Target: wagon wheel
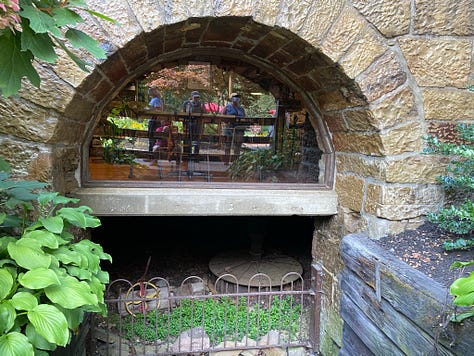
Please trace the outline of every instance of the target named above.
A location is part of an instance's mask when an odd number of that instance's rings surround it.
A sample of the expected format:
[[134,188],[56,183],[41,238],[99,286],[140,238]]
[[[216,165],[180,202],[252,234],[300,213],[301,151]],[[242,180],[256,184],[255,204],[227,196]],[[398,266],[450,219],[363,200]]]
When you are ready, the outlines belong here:
[[[148,282],[137,282],[129,288],[126,295],[126,299],[129,299],[129,296],[133,293],[140,298],[144,299],[146,300],[129,301],[125,302],[125,307],[128,313],[134,317],[137,315],[130,310],[130,306],[136,305],[140,305],[139,310],[145,313],[148,309],[148,304],[147,300],[157,300],[157,304],[156,308],[159,308],[161,301],[159,297],[160,295],[160,291],[158,287],[152,283]],[[147,289],[150,288],[154,290],[147,294]]]

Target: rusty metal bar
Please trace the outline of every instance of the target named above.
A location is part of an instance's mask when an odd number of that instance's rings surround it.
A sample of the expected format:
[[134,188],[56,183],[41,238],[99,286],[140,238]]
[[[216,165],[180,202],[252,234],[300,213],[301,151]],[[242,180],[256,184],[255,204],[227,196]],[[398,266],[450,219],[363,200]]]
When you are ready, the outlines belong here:
[[318,264],[311,264],[311,291],[313,292],[314,300],[314,308],[313,321],[312,323],[313,329],[310,334],[310,340],[312,348],[315,352],[319,352],[320,342],[320,329],[321,299],[322,289],[323,275],[323,271],[322,267]]

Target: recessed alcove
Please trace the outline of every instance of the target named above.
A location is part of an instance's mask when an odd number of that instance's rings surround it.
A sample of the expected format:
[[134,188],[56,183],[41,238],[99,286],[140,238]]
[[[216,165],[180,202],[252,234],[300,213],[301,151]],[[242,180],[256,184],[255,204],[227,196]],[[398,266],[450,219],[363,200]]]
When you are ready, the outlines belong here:
[[151,257],[149,269],[146,278],[161,277],[179,285],[187,276],[195,275],[204,279],[212,279],[213,275],[209,269],[209,262],[215,256],[223,252],[251,250],[251,234],[256,232],[264,234],[262,249],[263,255],[282,255],[289,256],[300,264],[303,270],[303,277],[309,280],[312,238],[314,227],[314,218],[308,217],[198,217],[141,217],[123,216],[121,217],[101,217],[102,226],[91,230],[92,240],[101,244],[106,252],[111,254],[114,260],[112,264],[104,263],[104,269],[110,271],[111,279],[124,278],[133,282],[139,280],[144,274],[148,259]]

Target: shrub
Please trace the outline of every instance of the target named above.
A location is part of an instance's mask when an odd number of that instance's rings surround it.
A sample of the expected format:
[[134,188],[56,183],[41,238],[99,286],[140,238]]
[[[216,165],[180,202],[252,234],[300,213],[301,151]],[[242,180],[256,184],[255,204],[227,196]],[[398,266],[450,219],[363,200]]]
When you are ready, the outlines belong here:
[[70,341],[72,333],[77,331],[85,312],[98,312],[106,315],[106,307],[103,295],[109,276],[100,267],[100,261],[104,259],[111,261],[111,256],[103,252],[101,246],[88,240],[77,240],[74,235],[75,228],[85,229],[99,226],[101,221],[90,215],[90,208],[83,206],[73,207],[79,200],[61,196],[57,193],[44,191],[46,184],[36,181],[11,180],[9,176],[10,166],[0,157],[0,355],[44,355],[60,346],[66,346]]
[[[436,137],[428,137],[428,153],[438,153],[454,157],[447,169],[447,175],[439,177],[440,184],[448,191],[460,192],[466,196],[464,203],[451,206],[429,214],[428,219],[451,233],[472,235],[474,228],[474,204],[472,198],[474,190],[474,125],[458,124],[457,127],[462,143],[456,144],[440,142]],[[474,315],[474,272],[470,272],[469,276],[459,278],[450,285],[450,294],[454,296],[454,305],[465,308],[462,312],[451,316],[451,321],[459,322]],[[464,239],[460,238],[453,242],[444,242],[444,248],[448,250],[457,249],[467,249],[474,246],[474,238]],[[450,268],[463,268],[474,264],[474,260],[470,262],[454,262]]]

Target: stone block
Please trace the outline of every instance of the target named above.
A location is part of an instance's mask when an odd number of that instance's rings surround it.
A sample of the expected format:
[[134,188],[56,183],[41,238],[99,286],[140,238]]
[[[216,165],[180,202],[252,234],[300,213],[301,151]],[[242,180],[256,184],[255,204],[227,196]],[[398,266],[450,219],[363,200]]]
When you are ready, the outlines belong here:
[[374,216],[391,220],[404,220],[414,218],[425,214],[438,208],[443,197],[441,190],[438,186],[405,186],[378,184],[369,184],[367,188],[365,207],[365,212]]
[[350,78],[354,78],[369,67],[372,62],[386,51],[387,47],[382,37],[371,28],[367,28],[363,32],[360,37],[356,39],[347,52],[339,61],[344,71]]
[[474,8],[472,0],[416,0],[414,7],[414,33],[419,34],[450,35],[465,36],[472,36],[474,33],[474,23],[473,19],[474,13]]
[[465,39],[438,39],[416,38],[404,38],[399,40],[399,44],[411,72],[420,86],[433,87],[452,87],[465,88],[469,82],[471,71],[471,65],[472,41]]
[[384,155],[383,151],[384,152],[382,140],[379,134],[365,134],[353,133],[335,133],[333,136],[333,140],[336,151],[357,153],[364,154],[372,156],[380,156]]
[[409,33],[411,16],[411,0],[400,0],[396,1],[390,0],[374,0],[370,1],[364,0],[352,0],[351,2],[356,9],[360,11],[362,15],[382,33],[386,37],[394,37]]
[[339,15],[344,7],[346,1],[342,0],[322,0],[318,1],[313,1],[311,5],[306,9],[307,13],[304,27],[299,30],[298,34],[309,43],[316,47],[318,47],[328,29]]
[[362,91],[369,101],[373,101],[393,91],[406,82],[407,78],[406,72],[396,58],[394,53],[389,51],[373,63],[369,69],[357,77],[356,79]]
[[405,122],[413,120],[418,115],[418,111],[415,100],[414,94],[410,87],[406,87],[390,95],[390,94],[382,98],[382,100],[370,104],[370,108],[374,118],[373,126],[380,130],[404,123]]
[[418,152],[422,150],[423,144],[423,138],[422,140],[423,132],[420,123],[416,122],[412,122],[405,125],[388,130],[385,134],[381,135],[381,138],[383,146],[383,153],[388,156],[393,155],[397,155],[406,152]]
[[339,17],[333,25],[324,39],[320,49],[335,62],[338,62],[342,56],[356,40],[361,32],[368,24],[362,16],[350,6],[346,6]]
[[425,119],[430,120],[446,120],[450,121],[461,120],[471,120],[474,116],[474,93],[467,90],[447,89],[424,89],[422,92],[423,96],[425,115]]
[[386,164],[385,160],[376,159],[369,157],[361,155],[355,155],[349,154],[339,153],[336,158],[336,164],[338,172],[342,174],[345,173],[352,173],[362,177],[371,177],[378,180],[382,180],[385,179]]
[[436,156],[422,155],[415,155],[415,156],[399,158],[387,161],[385,165],[385,180],[389,183],[411,183],[424,184],[435,183],[437,182],[436,178],[444,173],[444,165],[446,162],[446,158],[441,158]]
[[348,175],[344,175],[338,174],[336,178],[336,190],[339,195],[339,203],[341,206],[349,208],[354,211],[360,212],[362,208],[362,204],[364,192],[364,188],[365,184],[364,180],[358,177]]
[[375,122],[374,118],[370,110],[364,108],[362,109],[354,109],[343,112],[345,122],[349,130],[365,132],[366,131],[373,131],[378,129]]

